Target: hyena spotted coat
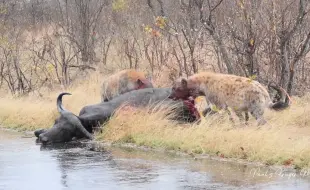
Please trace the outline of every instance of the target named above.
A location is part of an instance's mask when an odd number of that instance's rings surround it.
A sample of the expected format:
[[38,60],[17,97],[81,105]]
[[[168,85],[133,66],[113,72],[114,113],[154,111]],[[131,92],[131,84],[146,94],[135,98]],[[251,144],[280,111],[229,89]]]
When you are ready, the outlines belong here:
[[191,96],[194,98],[198,96],[205,96],[208,101],[213,104],[220,109],[226,109],[230,115],[230,113],[227,108],[230,107],[242,121],[243,119],[242,112],[249,112],[255,117],[258,122],[258,125],[262,125],[266,123],[266,122],[263,116],[266,107],[276,110],[280,110],[288,107],[288,103],[280,102],[273,103],[271,100],[267,90],[258,82],[245,77],[242,77],[234,75],[224,74],[209,72],[202,72],[193,75],[187,78],[180,78],[175,81],[173,85],[172,92],[169,98],[180,99],[185,99]]
[[110,76],[103,81],[101,88],[101,100],[105,102],[106,102],[121,94],[135,90],[147,88],[153,88],[153,85],[151,81],[146,75],[144,72],[135,70],[133,69],[127,69],[118,72]]

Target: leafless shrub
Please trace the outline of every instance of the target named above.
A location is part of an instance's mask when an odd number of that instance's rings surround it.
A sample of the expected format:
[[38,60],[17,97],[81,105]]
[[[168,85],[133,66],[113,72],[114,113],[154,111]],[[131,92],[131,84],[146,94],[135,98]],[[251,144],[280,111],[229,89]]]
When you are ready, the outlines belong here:
[[[112,72],[111,66],[122,68],[137,68],[149,69],[152,74],[156,76],[165,70],[171,81],[180,76],[187,76],[209,68],[217,72],[231,73],[248,77],[258,80],[266,85],[271,83],[283,87],[290,94],[301,94],[309,89],[310,80],[307,74],[310,68],[307,56],[310,50],[309,44],[310,36],[309,16],[310,2],[305,0],[277,0],[273,1],[255,0],[246,1],[242,0],[229,1],[219,0],[183,0],[179,1],[167,0],[149,0],[145,1],[133,0],[76,0],[72,1],[64,0],[28,0],[0,1],[0,13],[1,21],[0,34],[2,38],[0,45],[0,87],[7,88],[13,93],[26,93],[30,91],[39,89],[43,86],[56,84],[68,86],[83,73],[100,69]],[[14,49],[5,45],[4,39],[14,45]]]

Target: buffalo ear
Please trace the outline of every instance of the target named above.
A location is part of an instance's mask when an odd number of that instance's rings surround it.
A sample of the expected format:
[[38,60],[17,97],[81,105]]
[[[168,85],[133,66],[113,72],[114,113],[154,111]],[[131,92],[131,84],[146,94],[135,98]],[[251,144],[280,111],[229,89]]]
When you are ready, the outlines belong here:
[[183,88],[187,88],[187,80],[183,78],[182,77],[181,84]]

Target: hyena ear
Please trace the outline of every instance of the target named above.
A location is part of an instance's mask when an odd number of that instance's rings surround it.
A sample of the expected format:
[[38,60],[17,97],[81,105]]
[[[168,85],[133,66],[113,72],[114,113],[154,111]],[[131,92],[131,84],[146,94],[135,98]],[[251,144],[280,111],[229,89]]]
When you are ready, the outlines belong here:
[[182,77],[181,84],[183,88],[187,88],[187,80],[183,78]]
[[143,85],[144,84],[142,80],[138,79],[137,80],[137,84],[139,85]]

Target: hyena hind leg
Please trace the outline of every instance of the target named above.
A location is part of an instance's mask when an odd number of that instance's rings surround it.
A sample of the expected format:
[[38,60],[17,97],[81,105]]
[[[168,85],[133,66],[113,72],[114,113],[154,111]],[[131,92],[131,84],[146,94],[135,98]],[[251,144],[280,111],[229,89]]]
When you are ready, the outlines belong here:
[[249,120],[248,112],[245,112],[245,119],[243,115],[242,116],[242,111],[235,111],[235,112],[238,117],[240,121],[240,122],[244,122],[247,126],[248,118]]
[[251,113],[256,120],[257,120],[258,124],[258,126],[266,124],[267,122],[264,118],[263,116],[264,112],[265,111],[259,108],[255,108],[252,112],[251,110]]

